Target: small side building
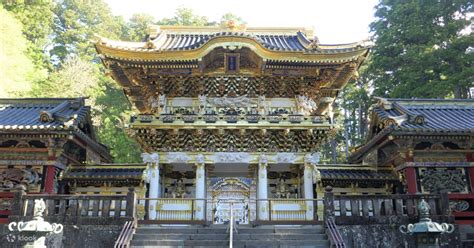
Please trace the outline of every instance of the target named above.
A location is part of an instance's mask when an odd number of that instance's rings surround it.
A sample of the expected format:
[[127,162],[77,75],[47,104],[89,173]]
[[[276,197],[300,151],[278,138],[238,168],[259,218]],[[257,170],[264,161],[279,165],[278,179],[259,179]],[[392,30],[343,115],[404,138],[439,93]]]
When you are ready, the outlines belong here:
[[7,217],[10,210],[12,191],[20,185],[24,186],[29,194],[41,192],[54,193],[58,191],[58,177],[70,164],[103,163],[111,162],[112,158],[107,147],[98,142],[96,135],[92,127],[90,112],[90,107],[85,105],[85,98],[31,98],[27,99],[0,99],[0,217]]
[[432,99],[391,99],[377,98],[378,102],[372,109],[370,129],[368,141],[354,152],[349,159],[351,163],[376,164],[379,169],[392,168],[399,176],[403,186],[399,189],[399,193],[415,194],[420,193],[437,193],[443,190],[448,190],[450,197],[450,203],[457,221],[474,221],[474,162],[473,158],[474,114],[474,100],[468,100],[454,99],[450,100]]

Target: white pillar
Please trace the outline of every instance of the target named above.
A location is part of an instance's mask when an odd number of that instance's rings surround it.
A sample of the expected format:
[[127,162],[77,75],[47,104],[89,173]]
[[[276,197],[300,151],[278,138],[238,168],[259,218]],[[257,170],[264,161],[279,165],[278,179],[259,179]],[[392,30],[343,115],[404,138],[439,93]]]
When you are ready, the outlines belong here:
[[304,198],[307,199],[306,204],[306,220],[313,220],[313,203],[310,199],[314,199],[312,180],[312,164],[306,163],[305,162],[304,169]]
[[314,200],[313,185],[313,173],[314,159],[312,155],[310,154],[306,154],[304,160],[304,173],[303,177],[304,189],[304,197],[307,201],[305,202],[306,206],[306,220],[313,220],[314,218],[314,204],[312,200],[313,198]]
[[267,169],[268,163],[266,155],[262,154],[259,159],[258,174],[257,196],[257,200],[258,216],[259,220],[269,220],[269,210],[268,205],[269,205],[268,201],[265,200],[268,199],[268,190]]
[[205,160],[203,155],[199,153],[196,157],[196,165],[195,194],[195,198],[197,198],[195,206],[196,206],[195,212],[195,216],[196,220],[204,220],[205,212],[204,214],[205,199],[205,193],[206,189],[205,166]]
[[[142,156],[143,161],[147,164],[146,182],[149,183],[149,198],[159,198],[161,190],[160,189],[160,183],[159,160],[159,154],[155,153],[150,154],[146,153],[143,153]],[[154,220],[157,218],[157,214],[156,210],[157,200],[149,200],[149,211],[148,213],[149,219]]]
[[307,199],[306,204],[306,220],[313,220],[314,218],[314,204],[315,204],[312,199],[314,199],[313,184],[313,176],[314,168],[319,161],[320,159],[320,154],[318,151],[317,153],[311,154],[306,154],[304,160],[304,194],[304,198]]

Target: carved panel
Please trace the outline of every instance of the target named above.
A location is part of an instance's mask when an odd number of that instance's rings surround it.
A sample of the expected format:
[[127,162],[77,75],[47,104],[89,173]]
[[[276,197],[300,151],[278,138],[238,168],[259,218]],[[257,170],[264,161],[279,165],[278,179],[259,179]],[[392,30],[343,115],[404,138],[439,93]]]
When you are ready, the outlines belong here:
[[170,97],[196,97],[200,94],[204,94],[210,97],[235,96],[239,96],[258,97],[258,95],[265,95],[268,97],[294,97],[300,94],[307,94],[314,91],[319,91],[319,85],[321,81],[317,76],[313,77],[285,76],[263,76],[259,77],[235,75],[233,76],[225,75],[227,76],[182,76],[168,75],[156,76],[150,75],[145,80],[144,78],[133,80],[143,87],[148,86],[147,90],[135,89],[134,87],[126,89],[125,94],[144,97],[146,94],[155,95],[164,94]]
[[31,168],[9,168],[0,172],[0,190],[10,190],[14,189],[20,185],[24,185],[28,190],[37,186],[41,179],[40,175],[35,169]]
[[283,129],[263,131],[261,130],[254,130],[222,129],[218,130],[214,129],[188,130],[182,129],[173,131],[167,130],[154,130],[153,132],[148,129],[141,129],[135,132],[135,138],[147,149],[159,152],[178,152],[182,151],[191,152],[311,152],[315,151],[326,133],[317,131],[312,132],[305,130],[292,130],[288,131]]
[[438,192],[442,190],[448,190],[449,192],[464,193],[468,193],[468,185],[466,175],[464,168],[456,168],[452,169],[444,168],[420,168],[419,171],[419,178],[421,189],[423,193],[434,193]]

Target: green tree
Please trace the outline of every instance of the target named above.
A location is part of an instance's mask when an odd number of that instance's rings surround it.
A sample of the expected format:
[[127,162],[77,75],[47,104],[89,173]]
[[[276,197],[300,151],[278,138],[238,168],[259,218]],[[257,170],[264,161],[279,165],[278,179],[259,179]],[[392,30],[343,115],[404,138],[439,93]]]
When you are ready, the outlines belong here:
[[127,135],[125,131],[125,123],[129,122],[129,119],[132,113],[132,107],[126,98],[121,88],[111,79],[103,75],[103,77],[100,81],[102,90],[100,95],[96,99],[94,111],[94,115],[98,117],[94,121],[96,125],[100,127],[98,133],[100,140],[111,148],[111,153],[114,158],[114,161],[120,163],[141,162],[141,152],[140,147],[135,140]]
[[37,1],[33,2],[13,1],[9,4],[6,4],[10,1],[4,2],[5,9],[11,12],[15,17],[18,20],[22,23],[22,28],[21,30],[26,38],[27,49],[26,54],[31,58],[38,69],[42,69],[44,68],[51,69],[51,66],[47,52],[49,44],[51,44],[50,39],[52,33],[53,15],[54,17],[52,9],[54,5],[53,1]]
[[52,57],[55,62],[60,63],[66,59],[70,54],[78,55],[82,58],[93,61],[96,56],[96,52],[90,41],[94,39],[94,34],[113,39],[117,39],[121,38],[124,25],[124,20],[120,17],[113,16],[109,7],[104,1],[100,0],[93,1],[73,0],[65,0],[57,3],[53,10],[55,15],[54,22],[54,26],[53,47],[50,52]]
[[98,84],[99,84],[99,72],[97,66],[77,56],[70,56],[62,63],[60,68],[50,74],[48,80],[39,81],[34,84],[33,85],[30,95],[37,97],[87,97],[92,96],[92,102],[88,103],[93,103],[98,90],[100,91]]
[[466,54],[466,49],[474,43],[474,37],[471,32],[467,33],[461,32],[471,23],[467,18],[467,13],[472,12],[473,6],[470,0],[407,1],[401,0],[381,0],[377,6],[375,15],[376,20],[369,26],[374,34],[375,44],[372,55],[372,62],[369,67],[369,74],[374,84],[375,94],[380,96],[399,97],[449,97],[464,98],[468,97],[468,89],[472,84],[473,79],[472,54]]
[[182,7],[178,7],[175,12],[175,16],[171,18],[164,18],[157,22],[157,24],[162,25],[176,25],[197,26],[204,26],[213,25],[216,23],[211,23],[209,22],[207,17],[195,14],[193,10],[188,8]]
[[0,97],[26,96],[31,87],[32,82],[46,77],[47,72],[37,68],[32,60],[27,56],[28,44],[27,40],[22,33],[22,24],[9,12],[4,9],[0,5],[0,20],[2,20],[2,25],[0,25],[0,80]]
[[141,41],[145,39],[148,33],[148,26],[155,23],[155,21],[154,17],[147,14],[134,14],[126,24],[126,29],[124,33],[125,39],[132,41]]

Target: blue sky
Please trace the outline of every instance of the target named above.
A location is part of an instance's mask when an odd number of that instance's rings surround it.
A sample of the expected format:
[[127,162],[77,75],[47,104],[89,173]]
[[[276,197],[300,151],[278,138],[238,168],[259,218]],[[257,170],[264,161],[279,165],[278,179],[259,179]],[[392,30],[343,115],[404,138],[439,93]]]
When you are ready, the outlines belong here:
[[115,15],[120,15],[127,19],[135,13],[146,13],[154,16],[157,20],[166,17],[173,17],[176,8],[182,6],[193,9],[195,13],[209,17],[210,21],[218,21],[223,14],[231,12],[243,18],[249,26],[288,27],[313,27],[316,35],[322,43],[347,43],[366,39],[370,35],[368,26],[374,19],[374,7],[379,0],[292,0],[272,0],[236,0],[232,1],[222,0],[167,0],[163,1],[153,0],[106,0]]

